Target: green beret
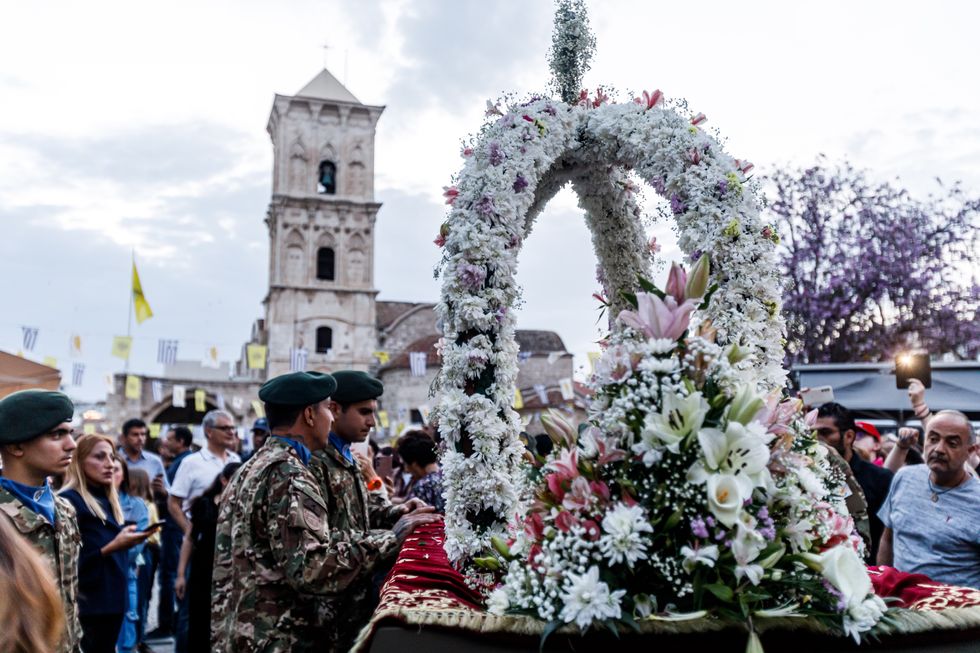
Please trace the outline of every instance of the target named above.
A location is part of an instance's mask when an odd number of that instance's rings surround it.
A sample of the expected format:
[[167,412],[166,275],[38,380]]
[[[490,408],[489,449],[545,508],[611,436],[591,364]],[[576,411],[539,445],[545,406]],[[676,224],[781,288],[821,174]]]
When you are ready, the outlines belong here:
[[261,400],[269,404],[292,406],[309,406],[320,402],[332,396],[337,388],[337,382],[330,374],[314,372],[296,372],[282,375],[269,380],[261,386],[258,395]]
[[26,442],[49,432],[62,423],[74,419],[74,406],[71,400],[61,392],[38,389],[29,389],[13,393],[0,400],[0,444],[13,444]]
[[344,370],[333,373],[337,383],[337,389],[331,399],[344,406],[364,401],[376,399],[383,394],[384,386],[379,380],[362,371]]

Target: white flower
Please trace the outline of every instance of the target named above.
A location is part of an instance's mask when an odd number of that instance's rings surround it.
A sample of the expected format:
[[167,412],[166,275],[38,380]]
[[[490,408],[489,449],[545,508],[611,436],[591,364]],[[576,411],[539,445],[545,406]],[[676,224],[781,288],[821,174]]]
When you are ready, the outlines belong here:
[[692,548],[687,546],[683,546],[680,551],[684,558],[682,565],[685,571],[691,573],[697,564],[702,564],[709,567],[713,567],[719,556],[719,549],[717,545],[710,545],[706,546]]
[[849,543],[843,543],[819,554],[809,554],[807,558],[814,562],[826,580],[838,590],[849,609],[859,605],[872,593],[872,585],[867,569],[852,547]]
[[647,414],[640,436],[642,440],[633,447],[634,452],[644,454],[663,448],[675,453],[679,452],[680,445],[692,433],[700,429],[709,407],[699,391],[684,397],[674,392],[665,391],[663,395],[661,410]]
[[748,578],[752,584],[756,585],[761,581],[764,574],[764,567],[756,560],[766,545],[764,538],[753,527],[748,527],[742,523],[738,523],[735,537],[732,540],[732,552],[736,562],[735,573],[737,579],[744,577]]
[[856,643],[860,644],[860,634],[869,630],[874,627],[884,614],[887,608],[883,600],[876,595],[872,595],[860,603],[848,609],[843,618],[843,627],[845,634],[853,637]]
[[[753,424],[746,426],[736,422],[730,422],[724,432],[714,428],[703,429],[697,434],[704,456],[704,466],[708,471],[721,473],[733,476],[741,487],[741,495],[745,498],[751,497],[752,488],[765,486],[769,479],[768,465],[770,452],[763,436],[764,432],[761,425]],[[704,478],[704,472],[695,465],[688,476],[691,481],[698,482]]]
[[501,586],[494,589],[487,598],[486,604],[488,612],[497,615],[502,615],[510,608],[510,602],[505,588]]
[[725,474],[712,474],[707,481],[708,503],[709,510],[720,522],[729,527],[736,523],[745,498],[741,493],[741,486],[733,475]]
[[567,623],[575,622],[582,630],[587,629],[595,620],[617,619],[621,617],[620,599],[625,595],[626,590],[617,590],[611,593],[607,584],[599,580],[599,567],[592,565],[586,573],[581,575],[569,574],[560,599],[564,605],[559,617]]
[[628,506],[619,502],[603,519],[602,524],[603,533],[599,541],[599,548],[603,555],[613,564],[625,562],[631,569],[635,562],[646,558],[647,543],[643,539],[641,533],[647,533],[653,530],[647,519],[643,509],[640,505]]

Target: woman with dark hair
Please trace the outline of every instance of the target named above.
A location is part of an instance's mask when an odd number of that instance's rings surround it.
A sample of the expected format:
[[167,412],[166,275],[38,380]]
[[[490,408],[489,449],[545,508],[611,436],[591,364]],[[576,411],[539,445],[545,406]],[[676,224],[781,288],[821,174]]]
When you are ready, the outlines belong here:
[[93,434],[80,437],[66,475],[66,483],[61,493],[75,508],[82,541],[78,571],[78,609],[83,632],[81,647],[83,653],[114,653],[117,639],[126,609],[127,567],[129,549],[142,543],[150,534],[136,530],[136,525],[124,525],[124,517],[114,479],[116,455],[113,441],[107,436]]
[[406,495],[406,499],[418,498],[435,508],[438,513],[444,513],[445,503],[443,496],[442,473],[438,463],[435,441],[423,431],[413,430],[405,433],[397,440],[397,450],[402,462],[403,470],[410,473],[413,479],[411,488]]
[[[191,503],[191,531],[184,538],[180,553],[175,590],[177,597],[183,600],[186,591],[188,595],[188,611],[189,621],[187,643],[189,653],[210,652],[211,592],[214,552],[220,496],[235,472],[242,464],[237,462],[227,464],[208,489]],[[189,579],[186,572],[189,563],[190,567]]]

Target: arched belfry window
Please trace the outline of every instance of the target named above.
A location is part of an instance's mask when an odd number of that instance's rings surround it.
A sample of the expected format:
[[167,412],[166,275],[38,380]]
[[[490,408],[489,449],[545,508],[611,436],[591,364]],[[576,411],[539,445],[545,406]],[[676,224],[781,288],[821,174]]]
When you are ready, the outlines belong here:
[[327,247],[320,247],[317,252],[317,279],[333,281],[335,278],[335,258],[334,249]]
[[316,353],[326,353],[331,350],[333,345],[332,340],[332,329],[329,327],[319,327],[316,331]]
[[331,160],[324,160],[320,162],[318,169],[318,192],[321,194],[329,194],[331,195],[336,193],[337,184],[336,173],[337,173],[336,166]]

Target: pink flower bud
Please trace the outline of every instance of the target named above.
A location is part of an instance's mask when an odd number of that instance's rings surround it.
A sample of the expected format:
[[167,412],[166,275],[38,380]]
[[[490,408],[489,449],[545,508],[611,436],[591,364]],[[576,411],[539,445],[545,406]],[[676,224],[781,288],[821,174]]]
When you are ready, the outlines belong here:
[[688,282],[688,278],[685,270],[675,262],[672,262],[666,286],[666,293],[674,297],[678,303],[682,303],[685,298],[685,288]]
[[691,125],[698,126],[702,124],[707,121],[705,114],[699,113],[691,119]]

